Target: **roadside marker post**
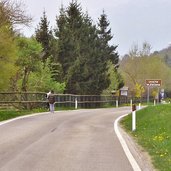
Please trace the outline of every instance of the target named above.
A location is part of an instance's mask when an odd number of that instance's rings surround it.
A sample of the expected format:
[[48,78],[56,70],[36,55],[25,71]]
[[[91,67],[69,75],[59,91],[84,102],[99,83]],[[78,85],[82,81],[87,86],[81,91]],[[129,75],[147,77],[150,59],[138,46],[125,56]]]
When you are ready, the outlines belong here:
[[132,106],[132,98],[130,101],[130,106]]
[[118,100],[116,100],[116,108],[118,108]]
[[134,103],[132,106],[132,131],[135,131],[136,129],[136,105]]
[[139,103],[139,111],[141,108],[141,103]]
[[78,107],[78,102],[76,97],[75,99],[75,109],[79,108]]

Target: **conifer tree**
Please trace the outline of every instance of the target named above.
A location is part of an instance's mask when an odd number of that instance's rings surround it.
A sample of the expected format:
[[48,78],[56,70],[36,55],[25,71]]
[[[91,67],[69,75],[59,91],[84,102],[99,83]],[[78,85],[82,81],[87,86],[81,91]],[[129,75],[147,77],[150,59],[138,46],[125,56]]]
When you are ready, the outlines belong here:
[[[116,79],[120,82],[116,83],[118,84],[118,88],[121,88],[123,86],[123,82],[121,78],[120,77],[120,75],[117,70],[119,66],[119,56],[117,52],[116,51],[117,46],[111,45],[110,46],[110,41],[111,41],[113,37],[111,33],[111,29],[109,28],[110,24],[108,20],[107,21],[107,16],[103,10],[103,12],[99,18],[98,27],[98,34],[100,42],[101,53],[100,54],[101,60],[102,58],[104,68],[100,68],[103,69],[107,68],[106,69],[106,73],[104,71],[104,74],[106,74],[109,68],[108,61],[110,61],[113,65],[113,71],[114,71],[117,78],[119,78],[121,79]],[[104,83],[106,83],[106,88],[108,87],[110,83],[109,79],[109,75],[106,75],[106,77],[103,77],[107,80],[104,80]],[[104,88],[105,90],[105,86],[104,84]],[[111,66],[110,67],[111,69]]]
[[116,51],[117,46],[111,45],[109,44],[113,37],[111,33],[111,29],[109,28],[108,28],[110,24],[108,20],[107,21],[107,16],[104,12],[104,10],[99,19],[98,26],[98,35],[100,39],[100,44],[102,51],[102,55],[106,57],[105,58],[109,60],[116,66],[118,64],[119,60],[119,56],[117,52]]
[[46,65],[46,62],[48,58],[50,61],[49,66],[51,70],[52,76],[53,79],[57,81],[61,81],[61,67],[58,61],[57,56],[57,50],[58,43],[54,36],[53,37],[53,33],[51,29],[49,29],[49,22],[46,15],[46,13],[44,10],[43,15],[41,18],[41,20],[35,32],[35,36],[37,41],[42,44],[43,50],[41,54],[41,58],[43,63]]
[[[58,59],[62,66],[63,72],[63,77],[66,83],[66,93],[83,94],[97,94],[97,95],[101,94],[104,89],[108,87],[110,82],[107,73],[107,61],[111,59],[113,54],[116,60],[117,55],[114,51],[116,47],[115,46],[113,50],[108,44],[108,42],[111,38],[107,33],[101,33],[93,23],[91,19],[88,15],[83,13],[80,5],[76,1],[72,1],[67,9],[61,8],[60,13],[57,19],[57,30],[55,31],[58,42]],[[100,37],[100,35],[104,34],[107,38]]]
[[46,13],[44,10],[43,15],[43,17],[41,17],[41,20],[36,30],[35,31],[35,36],[37,41],[42,44],[43,50],[42,56],[42,60],[44,63],[47,59],[48,58],[50,57],[50,47],[51,31],[49,29],[49,23],[47,19]]

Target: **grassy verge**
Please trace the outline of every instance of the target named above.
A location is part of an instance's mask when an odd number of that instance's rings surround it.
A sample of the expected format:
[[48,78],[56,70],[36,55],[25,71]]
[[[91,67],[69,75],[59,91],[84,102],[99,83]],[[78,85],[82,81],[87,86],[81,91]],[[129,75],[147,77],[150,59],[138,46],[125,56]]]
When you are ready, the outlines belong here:
[[43,109],[27,110],[22,110],[20,111],[12,109],[9,110],[5,109],[7,110],[2,110],[1,108],[0,113],[0,121],[2,121],[14,118],[25,115],[37,113],[41,112],[45,112],[46,111],[47,113],[47,110]]
[[134,136],[138,143],[147,150],[152,158],[153,164],[156,169],[163,171],[171,171],[171,104],[164,105],[152,106],[151,106],[136,112],[137,116],[136,121],[137,119],[137,127],[136,131],[132,132],[131,131],[131,127],[132,123],[131,114],[122,120],[121,123],[128,132],[133,136]]
[[[48,112],[48,109],[46,108],[38,108],[40,109],[27,110],[23,110],[7,109],[0,109],[0,121],[2,121],[14,118],[25,115],[37,113],[44,112]],[[68,110],[73,110],[76,108],[72,107],[55,107],[55,111]]]

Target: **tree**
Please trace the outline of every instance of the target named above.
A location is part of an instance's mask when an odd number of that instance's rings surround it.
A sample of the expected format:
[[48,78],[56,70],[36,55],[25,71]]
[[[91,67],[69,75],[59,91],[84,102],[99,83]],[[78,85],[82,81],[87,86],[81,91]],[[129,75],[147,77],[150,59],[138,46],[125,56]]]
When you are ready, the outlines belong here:
[[141,102],[141,98],[142,96],[145,91],[145,89],[141,84],[137,83],[135,85],[135,97],[140,98],[140,100]]
[[50,53],[50,48],[51,34],[52,34],[50,30],[49,29],[49,23],[47,19],[46,13],[44,10],[43,15],[43,17],[41,17],[41,20],[35,32],[35,36],[37,41],[42,44],[43,50],[42,57],[42,61],[44,62],[49,58],[51,54]]
[[32,18],[30,16],[26,15],[24,10],[23,3],[18,1],[5,0],[1,0],[0,5],[0,26],[4,25],[5,24],[9,24],[9,22],[11,26],[14,27],[18,25],[19,25],[23,24],[28,26],[32,20]]
[[77,56],[75,53],[76,53],[76,40],[77,42],[76,32],[78,29],[76,23],[79,22],[79,17],[76,15],[80,15],[79,12],[78,6],[76,3],[72,2],[68,8],[66,12],[65,11],[63,7],[61,7],[59,17],[57,17],[57,28],[55,32],[58,39],[58,44],[59,50],[58,59],[62,66],[64,77],[67,75],[69,67],[72,66]]
[[39,65],[40,57],[40,53],[42,50],[42,46],[33,38],[31,38],[19,37],[17,41],[19,49],[19,53],[18,55],[19,57],[17,61],[17,64],[20,68],[20,72],[22,77],[21,82],[21,90],[25,92],[27,92],[28,88],[28,83],[29,77],[31,73],[32,72],[36,71]]
[[124,79],[125,84],[129,87],[131,91],[137,92],[136,89],[137,91],[136,85],[139,85],[145,89],[145,80],[148,79],[161,79],[162,81],[162,88],[169,90],[170,88],[169,83],[170,85],[171,81],[168,76],[169,75],[171,74],[171,69],[165,64],[164,60],[161,59],[161,57],[154,55],[149,55],[151,56],[147,56],[135,57],[133,58],[130,56],[126,58],[122,59],[121,63],[120,64],[120,69]]
[[109,67],[108,72],[110,80],[110,84],[108,88],[103,91],[103,94],[107,94],[111,95],[112,90],[113,91],[116,91],[123,87],[124,85],[124,81],[120,72],[114,68],[112,63],[110,60],[108,63],[108,69]]
[[1,0],[0,3],[0,52],[0,79],[1,77],[0,84],[0,89],[3,90],[8,90],[10,86],[11,86],[10,81],[14,76],[16,73],[17,68],[15,65],[15,63],[17,59],[17,50],[18,50],[15,38],[15,32],[14,28],[20,24],[28,25],[31,21],[31,18],[27,16],[23,10],[22,9],[22,3],[18,2],[13,2],[9,0]]
[[[110,46],[110,41],[111,41],[113,37],[111,34],[111,30],[112,29],[108,28],[110,24],[108,20],[107,19],[107,16],[104,12],[104,10],[99,19],[98,26],[98,31],[99,43],[100,53],[98,59],[100,59],[101,66],[99,68],[99,76],[101,72],[104,75],[101,75],[101,79],[99,83],[99,87],[100,86],[102,90],[107,88],[110,84],[110,81],[112,81],[109,76],[109,74],[105,71],[108,71],[108,64],[109,60],[113,65],[110,65],[110,71],[114,73],[116,77],[117,81],[121,81],[120,83],[117,83],[118,85],[117,89],[118,88],[123,84],[123,82],[119,79],[120,77],[119,73],[117,72],[117,68],[120,66],[118,64],[119,60],[119,56],[117,52],[116,51],[117,46],[111,45]],[[116,75],[118,74],[118,76]],[[120,86],[119,85],[120,84]]]
[[129,52],[129,56],[133,58],[136,57],[146,56],[150,56],[151,51],[152,47],[151,46],[146,40],[145,43],[144,41],[141,48],[138,47],[138,44],[133,44],[132,47]]
[[[66,83],[66,93],[85,94],[101,94],[102,91],[109,86],[109,79],[107,73],[107,61],[110,60],[115,63],[118,62],[116,58],[112,58],[118,56],[114,52],[115,47],[109,46],[104,50],[102,50],[102,45],[103,41],[107,41],[99,37],[97,27],[93,23],[91,19],[88,15],[83,13],[79,3],[72,1],[67,9],[61,8],[59,17],[57,19],[57,26],[56,35],[58,39],[58,51],[59,49],[58,58],[62,66],[64,77],[63,77]],[[109,36],[109,32],[108,35],[105,36]]]
[[58,39],[58,47],[59,51],[58,56],[58,61],[61,63],[63,72],[63,77],[66,83],[66,92],[69,93],[81,93],[80,90],[80,75],[79,71],[81,63],[83,64],[82,56],[81,51],[81,47],[83,46],[83,42],[79,40],[83,40],[83,36],[80,34],[83,34],[83,21],[84,19],[82,15],[80,7],[76,2],[72,2],[66,10],[66,12],[62,6],[60,10],[60,14],[57,18],[57,23],[56,36]]
[[115,66],[118,64],[119,60],[119,56],[117,52],[116,51],[117,46],[111,45],[110,44],[111,39],[112,41],[113,36],[111,34],[111,30],[112,29],[108,28],[110,24],[108,20],[107,21],[107,16],[104,12],[104,10],[99,19],[98,26],[98,35],[100,39],[100,43],[101,53],[104,59],[105,57],[106,59],[111,61]]
[[17,59],[17,48],[16,43],[11,34],[11,32],[5,24],[4,26],[0,26],[0,89],[1,91],[8,90],[10,86],[10,80],[15,74],[17,70],[17,68],[15,65],[15,63]]
[[65,83],[61,83],[57,82],[52,78],[52,74],[53,74],[50,68],[50,61],[49,59],[44,63],[43,63],[39,61],[39,64],[37,69],[36,72],[31,72],[30,75],[28,83],[28,90],[31,91],[35,91],[48,92],[50,90],[54,90],[56,94],[57,93],[63,93],[65,89]]

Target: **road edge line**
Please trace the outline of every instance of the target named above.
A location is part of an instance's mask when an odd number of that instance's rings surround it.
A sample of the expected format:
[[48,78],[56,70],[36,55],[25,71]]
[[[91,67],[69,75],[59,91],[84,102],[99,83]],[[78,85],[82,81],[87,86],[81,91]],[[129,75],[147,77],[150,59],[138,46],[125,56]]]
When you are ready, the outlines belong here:
[[0,126],[6,124],[17,120],[26,118],[30,117],[34,117],[35,116],[48,114],[50,112],[39,112],[41,113],[29,114],[25,115],[16,117],[14,118],[3,121],[0,122]]
[[118,124],[119,120],[128,115],[129,114],[124,114],[126,115],[123,115],[117,118],[114,123],[114,130],[117,136],[124,151],[134,171],[141,171],[141,170],[138,164],[130,151],[126,143],[126,142],[122,136],[118,128]]

